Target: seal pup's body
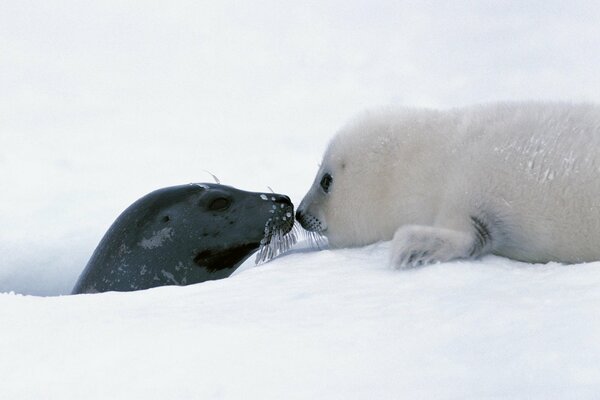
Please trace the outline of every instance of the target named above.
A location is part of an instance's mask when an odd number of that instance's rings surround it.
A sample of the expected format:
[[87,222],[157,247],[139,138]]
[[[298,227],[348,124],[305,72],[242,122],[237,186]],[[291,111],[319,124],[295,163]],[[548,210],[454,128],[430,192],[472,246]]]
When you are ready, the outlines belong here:
[[444,111],[407,109],[372,112],[346,126],[331,141],[312,187],[298,208],[297,218],[306,230],[323,232],[332,247],[356,246],[392,239],[392,264],[398,267],[415,266],[461,258],[471,258],[490,253],[528,262],[557,262],[572,263],[600,260],[600,108],[596,106],[555,103],[514,103],[480,106]]

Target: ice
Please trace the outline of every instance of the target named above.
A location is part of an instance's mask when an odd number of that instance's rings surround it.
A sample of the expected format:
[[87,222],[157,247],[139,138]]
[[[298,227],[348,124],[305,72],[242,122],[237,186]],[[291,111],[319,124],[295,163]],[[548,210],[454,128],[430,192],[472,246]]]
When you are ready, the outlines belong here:
[[556,264],[531,266],[492,256],[476,262],[455,262],[400,272],[386,267],[388,242],[360,249],[293,253],[226,279],[184,287],[166,287],[125,294],[113,293],[43,298],[0,294],[0,317],[3,322],[0,371],[4,379],[0,394],[8,398],[100,398],[116,393],[125,397],[168,398],[396,398],[524,398],[543,399],[594,398],[600,388],[599,346],[600,323],[596,317],[600,298],[600,262],[567,267]]

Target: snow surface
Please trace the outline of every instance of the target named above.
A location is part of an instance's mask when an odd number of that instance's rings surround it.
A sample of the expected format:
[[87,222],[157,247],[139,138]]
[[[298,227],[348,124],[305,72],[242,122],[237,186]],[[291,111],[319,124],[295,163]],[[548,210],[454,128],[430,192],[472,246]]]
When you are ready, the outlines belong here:
[[187,287],[169,287],[134,293],[67,296],[98,241],[118,214],[140,196],[163,186],[212,180],[210,172],[229,185],[264,193],[268,186],[298,202],[311,183],[328,139],[347,119],[364,108],[387,104],[444,107],[507,99],[545,99],[600,101],[599,3],[595,1],[453,2],[324,1],[320,2],[159,1],[145,2],[114,0],[49,2],[32,0],[0,3],[0,291],[20,294],[0,294],[0,398],[36,399],[123,398],[311,398],[510,399],[596,398],[600,390],[599,298],[600,270],[598,263],[571,266],[523,264],[493,257],[402,272],[387,269],[387,242],[362,249],[294,253],[253,269],[249,264],[229,279]]
[[559,265],[533,266],[490,256],[482,262],[458,262],[403,272],[391,271],[384,264],[389,247],[387,243],[359,249],[292,254],[227,279],[185,287],[166,287],[126,294],[114,293],[43,298],[0,294],[2,329],[0,376],[4,377],[0,392],[2,398],[82,398],[355,399],[486,398],[533,399],[597,398],[600,387],[600,321],[597,317],[600,300],[600,263],[567,267]]

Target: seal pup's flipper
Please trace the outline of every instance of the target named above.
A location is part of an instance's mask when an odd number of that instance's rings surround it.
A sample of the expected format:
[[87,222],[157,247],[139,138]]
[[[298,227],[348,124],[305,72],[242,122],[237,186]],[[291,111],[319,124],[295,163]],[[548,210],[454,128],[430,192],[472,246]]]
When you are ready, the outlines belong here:
[[392,267],[399,269],[412,268],[434,263],[440,263],[458,259],[475,258],[490,252],[492,247],[491,235],[487,225],[478,218],[471,217],[473,231],[467,232],[437,227],[414,225],[401,226],[396,232],[392,240],[391,263]]

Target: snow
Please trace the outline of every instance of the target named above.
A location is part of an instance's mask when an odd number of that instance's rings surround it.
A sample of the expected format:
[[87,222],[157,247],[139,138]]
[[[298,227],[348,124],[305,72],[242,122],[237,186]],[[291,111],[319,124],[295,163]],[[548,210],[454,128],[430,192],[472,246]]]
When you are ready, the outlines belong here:
[[0,2],[0,280],[0,377],[0,398],[122,398],[397,399],[507,398],[526,399],[596,398],[600,388],[599,263],[576,265],[529,265],[495,257],[399,272],[387,268],[388,242],[358,249],[293,253],[252,269],[251,260],[231,278],[187,287],[164,287],[141,292],[67,296],[100,239],[119,213],[138,198],[160,187],[213,180],[212,172],[225,184],[259,192],[287,193],[297,205],[310,185],[328,139],[348,119],[364,108],[387,104],[444,107],[507,99],[549,99],[600,102],[599,3],[590,1],[489,3],[427,1],[419,2],[330,1],[313,3],[161,1],[146,3],[111,0]]
[[458,262],[401,272],[388,269],[384,261],[390,246],[384,243],[361,249],[294,253],[257,268],[250,268],[228,279],[184,287],[166,287],[126,294],[116,293],[42,298],[12,295],[0,295],[3,336],[0,348],[6,362],[0,363],[4,384],[0,389],[3,398],[105,398],[288,398],[292,399],[437,398],[482,398],[539,399],[594,398],[600,389],[598,305],[600,301],[600,263],[567,267],[560,265],[532,266],[490,256],[481,262]]

